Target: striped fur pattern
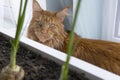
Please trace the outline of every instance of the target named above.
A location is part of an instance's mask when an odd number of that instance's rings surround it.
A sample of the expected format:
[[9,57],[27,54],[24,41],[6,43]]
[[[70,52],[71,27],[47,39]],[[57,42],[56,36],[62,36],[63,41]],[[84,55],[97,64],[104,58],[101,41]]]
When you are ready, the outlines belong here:
[[[66,30],[65,32],[63,22],[65,16],[67,16],[67,12],[69,8],[67,7],[62,10],[58,12],[52,12],[43,10],[35,0],[33,0],[33,17],[31,21],[30,25],[28,29],[28,37],[33,40],[37,41],[46,45],[64,52],[66,52],[67,45],[69,40],[69,34]],[[78,43],[76,49],[75,47],[75,52],[73,53],[73,57],[74,56],[81,59],[98,66],[112,72],[117,74],[120,75],[120,43],[110,42],[109,41],[95,40],[82,38],[76,34],[75,33],[74,42],[73,49],[75,44],[76,46],[76,42]]]

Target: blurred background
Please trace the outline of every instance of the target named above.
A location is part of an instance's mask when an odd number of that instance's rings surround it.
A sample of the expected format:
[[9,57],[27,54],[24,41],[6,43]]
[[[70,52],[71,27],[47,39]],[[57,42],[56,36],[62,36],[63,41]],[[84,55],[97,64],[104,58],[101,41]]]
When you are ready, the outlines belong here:
[[[96,39],[100,39],[112,41],[120,42],[120,29],[119,25],[120,13],[120,0],[81,0],[81,6],[79,12],[79,13],[75,30],[76,33],[82,37]],[[13,31],[15,30],[15,26],[17,22],[17,16],[19,8],[19,4],[20,0],[0,0],[0,27],[3,27],[7,29],[12,29]],[[64,8],[64,7],[70,5],[69,16],[67,16],[64,22],[65,27],[66,29],[70,29],[74,15],[75,10],[77,2],[77,0],[37,0],[43,9],[48,10],[54,11],[58,11]],[[32,0],[29,0],[28,6],[27,9],[26,18],[25,22],[24,27],[28,26],[29,23],[31,19],[32,15]]]

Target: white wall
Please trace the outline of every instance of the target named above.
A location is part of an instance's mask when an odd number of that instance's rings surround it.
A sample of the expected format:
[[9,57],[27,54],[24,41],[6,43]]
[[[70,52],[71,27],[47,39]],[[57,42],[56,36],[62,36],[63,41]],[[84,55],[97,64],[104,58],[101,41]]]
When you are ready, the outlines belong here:
[[3,4],[4,6],[4,1],[2,0],[3,1],[0,0],[0,26],[3,26],[3,21],[4,11]]
[[103,26],[102,31],[102,37],[101,38],[105,40],[113,41],[120,42],[119,31],[120,26],[119,25],[119,18],[120,20],[119,12],[120,8],[119,5],[120,7],[120,2],[117,2],[120,0],[105,0],[103,6],[104,6],[103,13],[103,21],[102,28]]
[[[78,20],[77,22],[75,31],[80,35],[83,37],[92,38],[99,39],[101,36],[101,26],[102,20],[101,22],[102,14],[102,8],[103,0],[82,0],[81,3],[81,7],[79,13]],[[77,0],[74,0],[74,5],[78,4],[77,3]]]

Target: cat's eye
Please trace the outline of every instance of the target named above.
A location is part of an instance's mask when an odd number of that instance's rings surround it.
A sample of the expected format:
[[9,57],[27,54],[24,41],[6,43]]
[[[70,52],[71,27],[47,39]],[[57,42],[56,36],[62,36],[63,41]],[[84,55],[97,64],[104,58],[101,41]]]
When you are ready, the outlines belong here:
[[43,25],[43,23],[42,22],[38,22],[38,24],[41,28]]

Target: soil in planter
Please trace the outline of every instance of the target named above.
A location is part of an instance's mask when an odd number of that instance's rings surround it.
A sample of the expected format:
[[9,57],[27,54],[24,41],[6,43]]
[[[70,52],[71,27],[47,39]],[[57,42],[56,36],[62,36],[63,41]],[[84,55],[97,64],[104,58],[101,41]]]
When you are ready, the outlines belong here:
[[[20,46],[17,56],[17,64],[23,67],[25,71],[25,76],[24,80],[58,80],[59,78],[60,73],[61,69],[61,66],[53,61],[50,60],[43,57],[42,56],[35,53],[22,46]],[[10,50],[11,46],[9,42],[11,41],[7,39],[8,38],[3,37],[1,33],[0,34],[0,70],[1,72],[2,68],[8,65],[10,61],[9,62],[10,58]],[[75,71],[70,71],[70,79],[68,80],[88,80],[90,79],[86,78],[84,74],[80,74],[73,72]]]

